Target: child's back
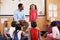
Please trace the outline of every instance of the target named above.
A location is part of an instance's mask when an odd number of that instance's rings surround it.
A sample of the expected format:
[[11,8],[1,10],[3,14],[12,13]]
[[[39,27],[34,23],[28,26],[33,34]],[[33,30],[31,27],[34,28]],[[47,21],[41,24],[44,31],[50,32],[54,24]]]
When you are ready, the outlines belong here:
[[31,28],[30,30],[31,40],[38,40],[38,32],[39,30],[35,28]]
[[36,22],[34,21],[31,22],[31,26],[32,28],[30,30],[30,36],[31,40],[40,40],[40,33],[38,28],[36,28],[37,26]]

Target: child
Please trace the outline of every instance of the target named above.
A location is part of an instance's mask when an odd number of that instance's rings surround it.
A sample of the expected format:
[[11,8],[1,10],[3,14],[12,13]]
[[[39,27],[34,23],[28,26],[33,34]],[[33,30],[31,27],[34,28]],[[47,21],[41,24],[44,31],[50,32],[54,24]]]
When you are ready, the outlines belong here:
[[8,25],[8,21],[5,21],[4,24],[4,31],[3,29],[4,36],[6,39],[7,40],[10,38],[9,31]]
[[13,39],[13,33],[15,30],[16,25],[16,21],[12,21],[10,29],[9,28],[9,33],[12,39]]
[[[26,37],[24,37],[24,34],[22,30],[21,29],[21,25],[19,24],[17,24],[15,28],[16,29],[13,34],[14,34],[14,39],[12,40],[26,40]],[[22,39],[22,37],[23,37],[23,38]]]
[[32,4],[30,6],[30,11],[29,12],[30,16],[29,21],[31,22],[32,21],[36,21],[37,20],[38,12],[37,14],[37,9],[36,5]]
[[52,23],[51,21],[52,33],[47,35],[49,36],[47,37],[51,37],[52,40],[56,40],[56,39],[60,40],[60,34],[58,29],[57,24],[54,20]]
[[37,25],[35,21],[33,21],[31,22],[31,26],[32,28],[30,30],[30,40],[41,40],[40,37],[40,32],[38,28],[37,30]]
[[50,24],[49,20],[46,20],[46,32],[48,32],[48,28],[50,25]]

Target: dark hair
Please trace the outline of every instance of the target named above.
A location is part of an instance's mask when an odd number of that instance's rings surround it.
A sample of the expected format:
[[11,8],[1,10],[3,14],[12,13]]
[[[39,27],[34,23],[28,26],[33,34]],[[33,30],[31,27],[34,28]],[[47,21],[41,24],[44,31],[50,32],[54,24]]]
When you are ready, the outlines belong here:
[[51,27],[53,27],[57,25],[56,21],[52,21],[54,22],[51,22]]
[[15,31],[14,30],[13,34],[17,32],[17,30],[21,30],[21,25],[20,24],[16,24]]
[[4,24],[6,28],[8,25],[8,23],[7,22],[9,21],[4,21],[5,24]]
[[49,22],[49,20],[45,20],[48,22]]
[[17,30],[21,30],[21,25],[20,24],[16,24],[15,30],[16,29]]
[[16,27],[16,21],[12,21],[11,25],[12,27]]
[[35,10],[37,10],[37,6],[33,4],[30,5],[30,11],[31,9],[31,5],[34,5],[35,6]]
[[37,28],[37,24],[36,21],[31,21],[31,27],[35,28],[36,26]]
[[35,4],[35,10],[37,10],[37,6]]
[[22,7],[23,4],[21,2],[19,5],[18,3],[18,8]]

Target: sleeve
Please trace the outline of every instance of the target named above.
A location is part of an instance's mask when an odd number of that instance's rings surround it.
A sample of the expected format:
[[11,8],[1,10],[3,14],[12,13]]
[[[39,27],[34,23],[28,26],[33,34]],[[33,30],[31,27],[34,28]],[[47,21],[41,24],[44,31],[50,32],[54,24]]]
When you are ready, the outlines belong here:
[[59,31],[57,27],[55,28],[53,28],[52,31],[55,38],[58,37],[59,37]]
[[38,16],[38,11],[36,11],[36,19]]
[[23,20],[26,20],[25,13],[24,11],[23,14]]
[[17,17],[18,19],[16,12],[14,12],[13,18],[14,16],[14,21],[18,21]]
[[56,36],[56,31],[54,27],[52,27],[52,32],[55,39]]
[[31,40],[30,29],[29,27],[28,32],[29,36],[28,34],[28,40]]
[[31,9],[29,12],[29,21],[31,21]]
[[38,31],[38,36],[39,40],[41,40],[41,34],[39,30]]
[[58,39],[60,35],[59,33],[59,29],[57,27],[56,31]]

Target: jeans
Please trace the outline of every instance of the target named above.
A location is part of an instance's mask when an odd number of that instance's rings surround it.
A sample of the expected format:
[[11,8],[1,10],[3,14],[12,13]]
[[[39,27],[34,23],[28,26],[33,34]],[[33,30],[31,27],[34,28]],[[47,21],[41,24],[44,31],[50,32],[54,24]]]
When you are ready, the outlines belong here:
[[1,35],[0,36],[0,40],[8,40],[6,38]]
[[29,39],[25,36],[20,38],[22,39],[20,40],[25,40]]

